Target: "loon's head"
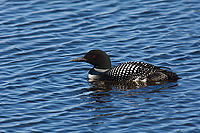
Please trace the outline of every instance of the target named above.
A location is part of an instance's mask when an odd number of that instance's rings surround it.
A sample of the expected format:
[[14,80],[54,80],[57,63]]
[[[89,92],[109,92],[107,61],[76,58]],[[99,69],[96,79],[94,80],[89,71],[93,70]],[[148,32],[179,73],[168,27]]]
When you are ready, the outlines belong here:
[[69,61],[78,62],[86,62],[91,64],[94,65],[95,68],[102,69],[110,69],[111,67],[111,62],[109,56],[104,52],[100,50],[92,50],[88,52],[85,56],[77,58],[71,60]]

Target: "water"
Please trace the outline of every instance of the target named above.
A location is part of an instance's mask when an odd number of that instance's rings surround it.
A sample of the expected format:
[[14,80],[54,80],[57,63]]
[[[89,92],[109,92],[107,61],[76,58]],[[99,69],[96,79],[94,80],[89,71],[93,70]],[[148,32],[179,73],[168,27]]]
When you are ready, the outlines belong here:
[[[46,1],[40,0],[24,0],[19,1],[15,0],[10,1],[6,0],[0,0],[0,7],[0,92],[0,132],[69,132],[185,132],[200,132],[200,89],[199,85],[200,79],[200,5],[199,0],[176,0],[172,1],[162,0],[150,0],[146,1],[138,0],[133,1],[131,0],[122,1],[118,0],[110,0],[106,1],[100,0],[94,1],[90,0],[86,1],[72,0],[50,0]],[[159,85],[136,87],[132,85],[111,85],[103,86],[93,85],[88,82],[87,74],[92,65],[84,63],[69,62],[70,59],[76,58],[82,56],[92,49],[101,49],[110,55],[113,66],[126,61],[142,61],[156,65],[169,67],[182,78],[176,82],[168,83]]]

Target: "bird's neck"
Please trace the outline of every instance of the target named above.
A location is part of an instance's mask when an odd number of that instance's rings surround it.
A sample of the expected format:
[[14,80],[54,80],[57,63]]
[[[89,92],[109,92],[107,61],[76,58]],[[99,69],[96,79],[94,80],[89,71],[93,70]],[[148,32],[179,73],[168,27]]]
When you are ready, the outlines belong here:
[[99,75],[109,70],[110,69],[106,69],[93,67],[94,68],[90,69],[89,74],[95,75]]
[[98,80],[99,79],[101,74],[109,70],[110,69],[103,69],[92,67],[94,68],[90,69],[88,76],[89,79],[92,80]]

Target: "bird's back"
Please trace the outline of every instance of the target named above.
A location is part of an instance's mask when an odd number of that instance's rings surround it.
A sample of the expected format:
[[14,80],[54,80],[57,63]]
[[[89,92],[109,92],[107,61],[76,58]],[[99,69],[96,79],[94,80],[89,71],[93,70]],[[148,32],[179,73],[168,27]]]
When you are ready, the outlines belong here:
[[176,80],[179,78],[175,73],[159,68],[161,67],[154,66],[154,65],[142,62],[125,62],[127,63],[123,63],[110,69],[101,75],[101,76],[100,80],[117,81],[154,81],[171,80]]

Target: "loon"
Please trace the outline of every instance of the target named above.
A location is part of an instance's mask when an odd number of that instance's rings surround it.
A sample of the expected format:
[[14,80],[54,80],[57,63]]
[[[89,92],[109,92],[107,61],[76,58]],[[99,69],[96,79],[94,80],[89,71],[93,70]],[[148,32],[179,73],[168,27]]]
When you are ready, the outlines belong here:
[[177,80],[180,78],[174,73],[160,68],[166,68],[164,67],[159,67],[148,63],[140,62],[134,61],[136,62],[130,62],[122,63],[117,66],[111,67],[111,62],[109,57],[104,51],[100,50],[90,50],[85,56],[77,58],[71,60],[69,61],[76,62],[86,62],[92,64],[94,67],[89,71],[88,78],[93,81],[95,80],[106,81],[124,81],[153,82],[158,82],[168,80]]

